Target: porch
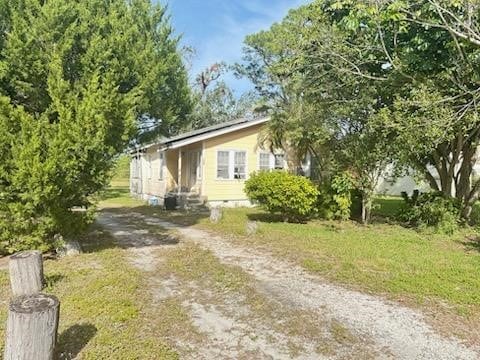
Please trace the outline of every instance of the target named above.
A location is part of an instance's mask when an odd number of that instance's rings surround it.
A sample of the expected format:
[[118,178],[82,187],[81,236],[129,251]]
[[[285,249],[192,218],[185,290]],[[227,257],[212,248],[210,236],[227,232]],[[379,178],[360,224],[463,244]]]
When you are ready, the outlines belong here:
[[202,197],[203,163],[202,155],[203,151],[201,143],[188,146],[181,147],[177,149],[169,149],[165,150],[166,164],[165,164],[170,180],[166,185],[166,193],[175,194],[183,197],[199,199]]

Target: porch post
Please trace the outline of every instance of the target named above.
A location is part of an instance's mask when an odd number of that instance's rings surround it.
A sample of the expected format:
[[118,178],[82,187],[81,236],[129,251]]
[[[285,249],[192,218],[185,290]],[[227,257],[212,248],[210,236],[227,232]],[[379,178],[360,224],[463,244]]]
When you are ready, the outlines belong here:
[[182,172],[182,152],[180,147],[178,150],[178,168],[177,191],[179,195],[181,194],[182,184],[182,178],[181,180]]

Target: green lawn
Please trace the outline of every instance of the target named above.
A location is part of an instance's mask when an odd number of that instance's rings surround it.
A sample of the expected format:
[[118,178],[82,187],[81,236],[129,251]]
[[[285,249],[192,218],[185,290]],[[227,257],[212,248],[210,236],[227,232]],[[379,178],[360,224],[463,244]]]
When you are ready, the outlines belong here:
[[[312,221],[307,224],[293,224],[280,222],[276,218],[256,209],[225,209],[223,220],[218,224],[211,224],[207,219],[201,220],[201,226],[225,234],[234,235],[234,240],[253,247],[259,246],[268,250],[279,256],[293,260],[308,270],[336,282],[349,285],[368,292],[385,294],[396,299],[410,299],[420,304],[432,301],[445,302],[454,307],[457,313],[467,315],[479,314],[480,310],[480,246],[475,234],[471,230],[452,236],[421,233],[395,225],[379,223],[368,226],[362,226],[354,222]],[[245,236],[245,226],[248,219],[259,221],[259,232],[254,236]],[[392,207],[390,203],[384,209],[385,213],[390,212]]]
[[397,214],[400,208],[404,201],[401,197],[387,196],[378,196],[374,201],[373,217],[390,218],[394,218]]

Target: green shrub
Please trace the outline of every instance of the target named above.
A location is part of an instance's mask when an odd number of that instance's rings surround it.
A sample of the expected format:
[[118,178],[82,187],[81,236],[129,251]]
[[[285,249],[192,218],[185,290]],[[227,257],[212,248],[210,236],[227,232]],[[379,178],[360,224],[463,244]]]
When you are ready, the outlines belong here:
[[319,192],[312,182],[307,178],[290,174],[282,171],[273,171],[271,172],[261,172],[252,174],[245,184],[245,191],[248,197],[252,202],[260,205],[266,210],[271,213],[278,213],[282,215],[286,221],[295,222],[300,222],[306,220],[315,210],[315,206]]
[[434,228],[436,232],[451,234],[457,230],[461,221],[461,205],[457,199],[447,198],[438,192],[423,193],[421,194],[416,189],[410,198],[406,193],[401,193],[404,199],[404,203],[399,213],[399,219],[417,228]]
[[333,177],[331,181],[325,183],[320,186],[320,192],[317,206],[319,215],[326,219],[348,220],[351,216],[352,200],[352,192],[354,189],[353,182],[350,175],[345,173]]

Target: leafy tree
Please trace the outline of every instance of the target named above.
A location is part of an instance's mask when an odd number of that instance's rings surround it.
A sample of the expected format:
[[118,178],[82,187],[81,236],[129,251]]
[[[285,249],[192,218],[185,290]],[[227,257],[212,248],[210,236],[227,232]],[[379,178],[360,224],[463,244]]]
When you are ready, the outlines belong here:
[[253,80],[258,90],[264,97],[273,114],[270,133],[276,146],[291,147],[297,149],[299,161],[307,151],[315,155],[317,164],[321,164],[320,177],[346,172],[351,174],[362,196],[363,214],[362,219],[365,223],[369,220],[373,194],[379,178],[391,160],[387,138],[369,123],[382,107],[389,88],[376,86],[376,82],[383,81],[382,75],[369,71],[375,63],[366,58],[361,66],[355,65],[352,59],[356,59],[359,53],[366,54],[369,50],[361,35],[349,33],[338,26],[335,17],[326,10],[323,3],[318,2],[292,11],[280,24],[276,24],[268,31],[247,37],[246,62],[239,71]]
[[[480,125],[477,106],[480,86],[479,69],[478,23],[480,14],[478,1],[445,1],[441,0],[403,1],[392,0],[378,3],[339,1],[334,2],[333,6],[343,13],[343,24],[348,24],[351,32],[369,32],[372,45],[382,50],[376,57],[389,66],[387,80],[395,95],[395,99],[385,112],[381,126],[397,142],[399,159],[404,165],[413,167],[423,174],[434,190],[440,191],[447,197],[455,197],[461,202],[465,219],[469,217],[472,205],[479,197],[480,181],[475,175],[474,166],[477,160],[477,150],[480,143]],[[357,64],[362,59],[356,58]]]
[[381,172],[387,160],[398,165],[397,170],[412,168],[425,177],[433,189],[441,191],[446,197],[456,197],[462,205],[463,217],[468,218],[473,204],[479,197],[480,181],[474,170],[480,138],[477,103],[479,99],[479,2],[473,1],[423,0],[419,1],[389,0],[385,1],[319,0],[293,11],[280,23],[273,25],[271,29],[248,37],[246,41],[245,63],[240,72],[253,80],[271,110],[281,120],[272,122],[273,139],[292,143],[303,152],[308,148],[320,158],[327,154],[326,167],[347,167],[358,180],[358,186],[366,198],[375,183],[372,174]]
[[221,80],[221,76],[227,72],[229,67],[224,63],[217,63],[202,71],[197,77],[194,86],[194,107],[192,113],[189,118],[191,127],[195,129],[228,121],[243,117],[253,116],[253,109],[256,98],[250,93],[246,93],[237,99],[233,92],[223,80]]
[[[81,230],[91,217],[93,196],[108,184],[113,161],[137,132],[137,124],[144,119],[157,119],[152,133],[168,133],[179,126],[190,108],[189,90],[181,56],[177,50],[178,40],[174,37],[163,7],[152,5],[148,0],[123,1],[125,0],[67,2],[59,0],[8,0],[1,2],[0,25],[0,252],[10,252],[28,248],[46,249],[52,246],[53,235],[59,233],[68,237]],[[88,212],[78,212],[79,208],[86,208]]]

